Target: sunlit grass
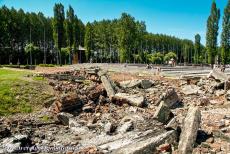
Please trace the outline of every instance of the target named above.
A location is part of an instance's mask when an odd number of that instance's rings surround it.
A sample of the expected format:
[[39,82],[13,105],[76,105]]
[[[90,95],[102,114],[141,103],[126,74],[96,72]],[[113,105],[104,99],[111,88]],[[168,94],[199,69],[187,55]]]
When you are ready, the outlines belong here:
[[[44,79],[39,77],[32,78],[34,79],[32,80],[28,80],[31,78],[26,77],[27,75],[32,73],[25,71],[19,71],[4,69],[0,69],[0,116],[4,116],[13,114],[18,113],[28,113],[32,112],[34,108],[37,108],[34,106],[41,105],[45,99],[49,97],[49,95],[47,94],[42,94],[42,84]],[[37,81],[32,81],[35,80]]]

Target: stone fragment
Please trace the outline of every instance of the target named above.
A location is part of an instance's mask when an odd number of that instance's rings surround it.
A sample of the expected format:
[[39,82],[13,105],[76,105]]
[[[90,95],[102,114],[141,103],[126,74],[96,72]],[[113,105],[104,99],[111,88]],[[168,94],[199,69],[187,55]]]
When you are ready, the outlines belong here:
[[151,88],[154,83],[153,81],[149,80],[141,80],[141,86],[144,90],[145,89]]
[[167,89],[166,93],[164,93],[158,101],[160,103],[161,101],[165,101],[163,102],[170,108],[174,107],[179,101],[180,103],[180,99],[176,92],[174,88],[171,88]]
[[147,139],[141,140],[137,142],[135,142],[119,149],[112,152],[112,154],[145,154],[154,153],[155,150],[156,152],[156,148],[162,144],[166,143],[170,144],[174,143],[177,139],[177,134],[175,130],[172,130],[154,137],[151,137]]
[[114,104],[126,104],[126,103],[133,106],[141,107],[145,104],[144,103],[145,100],[143,96],[135,95],[136,94],[132,95],[125,93],[118,93],[113,97],[112,101],[116,103]]
[[197,134],[197,132],[200,126],[201,118],[201,114],[199,108],[195,107],[190,107],[192,108],[189,108],[188,112],[185,119],[184,118],[184,123],[180,137],[180,139],[178,149],[179,153],[182,154],[192,153],[194,144],[196,140]]
[[109,122],[105,124],[104,129],[104,130],[106,134],[110,134],[114,132],[116,129],[116,127],[114,123]]
[[165,124],[166,123],[169,121],[173,114],[167,105],[162,101],[158,107],[154,115],[155,118],[159,121]]
[[132,80],[124,81],[120,82],[120,86],[124,88],[134,88],[138,87],[140,88],[147,89],[151,87],[153,87],[151,86],[155,83],[153,81],[144,79],[145,80]]
[[10,130],[8,129],[6,125],[1,124],[0,127],[0,139],[10,136],[11,134]]
[[73,115],[68,113],[62,112],[60,113],[58,113],[57,116],[58,120],[64,125],[69,125],[69,122],[72,117],[73,119]]
[[129,81],[124,81],[120,82],[120,86],[124,88],[132,88],[139,87],[141,84],[141,80],[127,80]]
[[228,81],[229,79],[227,75],[223,72],[221,72],[221,71],[217,69],[213,69],[208,75],[207,77],[209,78],[212,77],[216,79],[217,80],[224,81]]
[[179,126],[177,120],[175,116],[173,119],[171,119],[165,127],[167,129],[172,129],[177,130],[178,126]]
[[125,133],[134,129],[134,126],[133,121],[129,121],[124,123],[119,127],[117,128],[117,132],[120,133]]
[[182,92],[186,95],[196,95],[203,92],[202,91],[202,90],[199,89],[201,88],[195,85],[186,85],[182,87]]
[[112,84],[111,83],[110,79],[106,76],[106,74],[99,72],[98,74],[100,77],[102,83],[106,91],[109,98],[112,98],[115,94],[114,88]]

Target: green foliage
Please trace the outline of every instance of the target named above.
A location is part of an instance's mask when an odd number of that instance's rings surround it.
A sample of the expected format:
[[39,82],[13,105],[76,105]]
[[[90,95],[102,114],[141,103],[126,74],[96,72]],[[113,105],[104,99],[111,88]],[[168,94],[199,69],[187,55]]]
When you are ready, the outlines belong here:
[[195,37],[195,47],[194,45],[195,48],[194,61],[197,65],[199,63],[199,59],[201,55],[201,45],[200,40],[201,42],[201,36],[198,34],[196,34]]
[[68,47],[72,47],[74,44],[74,23],[75,25],[74,21],[75,23],[74,18],[74,11],[72,7],[70,6],[69,5],[69,10],[68,8],[66,15],[67,13],[66,24],[66,29],[67,41]]
[[67,47],[68,48],[61,48],[61,53],[62,61],[66,63],[64,64],[70,63],[68,62],[69,60],[69,55],[71,51],[71,48]]
[[226,64],[228,59],[229,59],[230,47],[230,0],[228,0],[228,3],[224,11],[223,21],[222,26],[223,28],[221,36],[221,55],[222,63],[225,64]]
[[55,65],[53,64],[39,64],[40,67],[55,67]]
[[45,81],[45,78],[44,77],[36,76],[32,78],[34,79],[32,80],[39,81]]
[[220,11],[217,7],[215,1],[213,1],[211,10],[211,14],[208,18],[207,24],[206,41],[206,45],[208,53],[208,60],[209,64],[214,64],[215,60],[215,56],[217,55],[217,41],[218,33],[219,25],[218,27],[220,16]]
[[176,60],[177,59],[177,55],[173,52],[171,52],[167,53],[164,57],[164,61],[167,62],[172,59]]
[[86,56],[87,62],[91,56],[92,53],[91,53],[93,50],[93,46],[95,43],[93,42],[94,36],[92,25],[89,23],[87,23],[85,31],[85,36],[84,40],[85,39],[84,41],[86,50]]
[[60,51],[63,46],[64,38],[64,22],[65,18],[64,11],[64,7],[60,2],[59,4],[55,4],[54,9],[53,27],[53,37],[56,49],[57,48],[58,48],[58,52],[56,53],[58,53],[57,64],[62,64],[61,59],[61,55]]
[[135,45],[136,33],[137,29],[134,17],[131,16],[125,13],[123,13],[119,21],[119,28],[118,45],[120,52],[120,62],[131,62],[131,56],[133,51],[135,47]]
[[[184,40],[178,38],[160,34],[147,33],[145,22],[135,20],[135,18],[128,14],[123,13],[119,19],[96,21],[89,23],[85,26],[82,22],[74,13],[74,9],[70,6],[68,7],[65,18],[64,7],[62,4],[55,4],[54,9],[54,15],[52,18],[46,17],[41,13],[26,13],[22,10],[9,9],[3,5],[0,9],[0,33],[5,35],[0,35],[0,46],[9,47],[9,48],[0,51],[0,62],[4,64],[11,62],[16,65],[18,58],[19,47],[21,47],[20,56],[20,60],[21,64],[28,64],[29,59],[24,57],[27,52],[23,51],[25,42],[34,42],[33,45],[39,48],[38,52],[33,55],[33,63],[39,64],[43,62],[44,56],[44,50],[47,55],[47,63],[53,63],[68,62],[72,58],[68,52],[72,51],[65,52],[60,48],[73,48],[75,52],[79,45],[83,46],[87,49],[86,56],[87,61],[92,58],[96,62],[131,62],[146,63],[147,59],[146,52],[148,55],[157,51],[163,54],[173,51],[177,54],[177,59],[181,62],[185,61],[192,62],[194,46],[192,43],[188,43]],[[201,52],[200,57],[204,57]],[[30,31],[31,33],[31,41],[30,40]],[[55,50],[53,50],[53,43],[54,45]]]
[[48,116],[49,115],[45,115],[41,117],[41,120],[44,122],[48,122],[53,118]]
[[36,54],[40,51],[38,47],[36,45],[35,47],[33,43],[28,43],[30,44],[26,44],[25,49],[26,54],[29,54],[31,51],[32,55]]
[[148,61],[151,63],[158,64],[162,64],[163,62],[164,57],[163,54],[160,53],[160,52],[156,52],[158,53],[150,54],[146,57],[148,57]]

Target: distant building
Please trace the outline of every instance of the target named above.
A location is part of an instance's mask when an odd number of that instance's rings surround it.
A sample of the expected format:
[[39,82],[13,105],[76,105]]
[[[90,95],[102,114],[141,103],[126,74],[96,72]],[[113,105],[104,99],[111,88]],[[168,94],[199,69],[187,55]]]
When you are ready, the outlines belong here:
[[82,63],[86,62],[86,56],[85,51],[86,53],[86,49],[79,45],[79,46],[75,52],[73,54],[72,64],[75,64]]

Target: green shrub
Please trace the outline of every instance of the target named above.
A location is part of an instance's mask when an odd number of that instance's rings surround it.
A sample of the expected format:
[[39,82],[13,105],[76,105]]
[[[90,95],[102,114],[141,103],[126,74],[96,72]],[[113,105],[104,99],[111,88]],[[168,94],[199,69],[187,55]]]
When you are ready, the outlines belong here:
[[55,67],[55,65],[53,64],[39,64],[40,67]]

